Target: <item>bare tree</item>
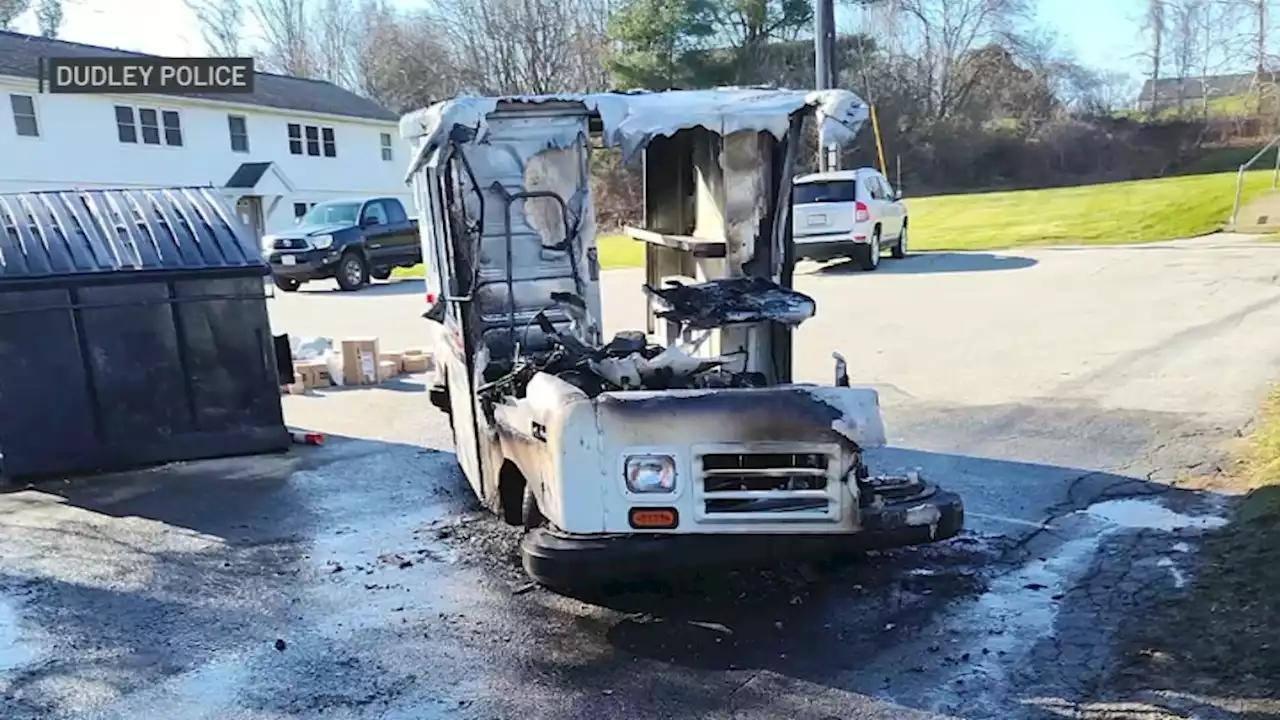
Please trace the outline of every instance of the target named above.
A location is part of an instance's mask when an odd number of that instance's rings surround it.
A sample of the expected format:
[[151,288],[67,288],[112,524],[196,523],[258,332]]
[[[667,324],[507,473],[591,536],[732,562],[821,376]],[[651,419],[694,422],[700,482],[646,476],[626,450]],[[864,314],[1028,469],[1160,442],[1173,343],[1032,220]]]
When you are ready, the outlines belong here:
[[441,30],[424,11],[403,13],[388,5],[387,0],[363,0],[360,9],[353,62],[353,74],[357,83],[354,89],[395,112],[405,112],[423,107],[463,92],[466,88],[462,81],[463,72],[454,65],[455,59]]
[[267,69],[285,74],[308,78],[317,76],[317,66],[307,0],[251,0],[249,11],[261,29],[263,46],[261,56]]
[[1136,89],[1133,77],[1126,73],[1111,71],[1097,73],[1085,99],[1087,112],[1097,115],[1110,115],[1118,111],[1132,107]]
[[453,65],[460,73],[459,81],[476,91],[503,93],[548,93],[571,90],[598,89],[606,79],[601,63],[600,52],[604,44],[603,22],[607,16],[607,4],[602,0],[489,0],[483,3],[466,0],[445,0],[434,9],[432,20],[452,41]]
[[1256,25],[1255,58],[1257,74],[1262,74],[1266,69],[1268,41],[1269,0],[1252,0],[1251,4]]
[[1149,0],[1147,6],[1143,27],[1146,32],[1150,33],[1150,50],[1147,56],[1152,64],[1149,76],[1151,97],[1148,111],[1153,115],[1159,110],[1159,83],[1165,59],[1162,54],[1166,32],[1166,0]]
[[1203,16],[1205,11],[1205,0],[1169,0],[1164,11],[1164,20],[1167,24],[1169,45],[1168,54],[1172,62],[1172,70],[1177,81],[1176,98],[1178,114],[1185,112],[1186,97],[1188,88],[1199,84],[1201,98],[1209,95],[1208,79],[1204,76],[1194,77],[1200,66]]
[[200,28],[202,38],[210,55],[217,57],[234,57],[240,55],[240,39],[244,29],[244,9],[243,0],[183,0],[195,16]]
[[892,54],[914,59],[918,84],[926,93],[926,115],[942,120],[963,103],[974,81],[974,74],[970,72],[976,50],[992,42],[1005,43],[1018,36],[1030,19],[1030,4],[1025,0],[890,0],[869,10],[869,17],[874,17],[878,37],[885,38]]
[[313,39],[311,45],[316,72],[318,76],[345,87],[353,87],[358,85],[355,75],[354,60],[358,47],[357,32],[359,27],[350,19],[357,16],[358,8],[352,0],[321,0],[312,25]]
[[[1220,73],[1238,71],[1242,60],[1249,57],[1251,52],[1247,40],[1248,33],[1245,28],[1249,19],[1250,0],[1202,0],[1199,16],[1199,42],[1200,54],[1197,71],[1201,78],[1207,78]],[[1209,116],[1212,93],[1207,91],[1202,94],[1200,107],[1201,115]]]
[[49,38],[57,38],[64,18],[63,4],[61,0],[40,0],[36,10],[37,27],[41,36]]
[[30,8],[31,0],[0,0],[0,30],[9,30],[13,28],[14,22]]

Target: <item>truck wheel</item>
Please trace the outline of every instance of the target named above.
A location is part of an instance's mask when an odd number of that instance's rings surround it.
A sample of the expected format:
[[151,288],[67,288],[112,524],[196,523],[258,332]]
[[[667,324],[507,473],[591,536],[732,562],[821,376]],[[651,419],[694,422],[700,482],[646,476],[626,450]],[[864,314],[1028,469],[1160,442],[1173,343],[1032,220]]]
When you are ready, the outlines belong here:
[[879,265],[881,246],[880,230],[877,228],[873,233],[870,242],[866,244],[856,246],[852,258],[861,270],[866,271],[874,271]]
[[373,279],[384,281],[390,279],[392,272],[390,268],[371,269],[370,274]]
[[295,279],[287,278],[272,278],[276,287],[285,292],[295,292],[300,288],[301,282]]
[[531,530],[540,527],[546,523],[546,519],[539,508],[537,500],[531,488],[526,484],[523,495],[522,510],[523,525],[526,530]]
[[336,274],[336,279],[340,288],[345,291],[356,291],[368,284],[369,280],[369,269],[363,258],[356,252],[347,252],[342,258],[339,263]]

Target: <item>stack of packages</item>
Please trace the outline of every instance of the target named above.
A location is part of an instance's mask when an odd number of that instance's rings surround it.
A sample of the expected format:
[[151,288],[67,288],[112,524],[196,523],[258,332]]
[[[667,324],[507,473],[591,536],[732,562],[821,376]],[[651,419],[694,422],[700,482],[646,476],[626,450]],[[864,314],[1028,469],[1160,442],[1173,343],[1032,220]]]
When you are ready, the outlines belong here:
[[343,340],[338,351],[334,351],[332,339],[322,338],[299,340],[291,339],[294,360],[295,382],[287,386],[287,391],[293,394],[302,394],[312,389],[340,386],[370,386],[392,379],[403,373],[422,373],[432,369],[431,355],[423,350],[417,349],[395,352],[380,352],[378,337],[368,338],[351,338]]

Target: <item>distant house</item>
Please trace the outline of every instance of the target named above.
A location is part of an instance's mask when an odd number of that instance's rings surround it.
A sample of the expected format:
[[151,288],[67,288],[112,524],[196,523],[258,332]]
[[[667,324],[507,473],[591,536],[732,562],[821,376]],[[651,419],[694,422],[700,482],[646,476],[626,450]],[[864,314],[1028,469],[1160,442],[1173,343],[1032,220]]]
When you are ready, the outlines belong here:
[[1154,82],[1148,78],[1141,89],[1138,104],[1140,108],[1150,108],[1154,104],[1160,107],[1176,106],[1180,102],[1186,103],[1201,102],[1206,98],[1210,100],[1249,93],[1255,89],[1255,81],[1265,85],[1275,85],[1278,79],[1276,73],[1265,73],[1260,75],[1251,73],[1184,78],[1162,78]]
[[257,235],[289,226],[314,203],[330,199],[366,195],[391,195],[412,202],[403,181],[409,148],[399,136],[396,115],[374,102],[327,82],[258,72],[253,94],[208,94],[196,96],[39,94],[37,69],[40,57],[143,57],[147,55],[0,31],[0,192],[47,189],[211,185],[218,188]]

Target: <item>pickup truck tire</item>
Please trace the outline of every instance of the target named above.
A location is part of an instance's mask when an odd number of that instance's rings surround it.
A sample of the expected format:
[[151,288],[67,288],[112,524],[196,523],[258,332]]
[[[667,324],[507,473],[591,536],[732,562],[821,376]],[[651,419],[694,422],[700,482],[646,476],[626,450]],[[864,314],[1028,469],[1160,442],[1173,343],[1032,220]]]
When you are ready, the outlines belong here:
[[347,251],[340,260],[335,274],[338,285],[343,291],[356,291],[368,284],[370,275],[368,266],[364,259],[359,253],[352,251]]
[[389,280],[393,271],[389,268],[380,268],[378,269],[374,269],[370,271],[370,276],[374,279],[382,281]]
[[273,280],[276,287],[282,291],[287,292],[295,292],[300,288],[301,282],[295,279],[275,277]]
[[864,271],[874,271],[878,267],[881,248],[881,230],[877,227],[873,232],[870,242],[855,246],[854,252],[851,257],[860,269]]

